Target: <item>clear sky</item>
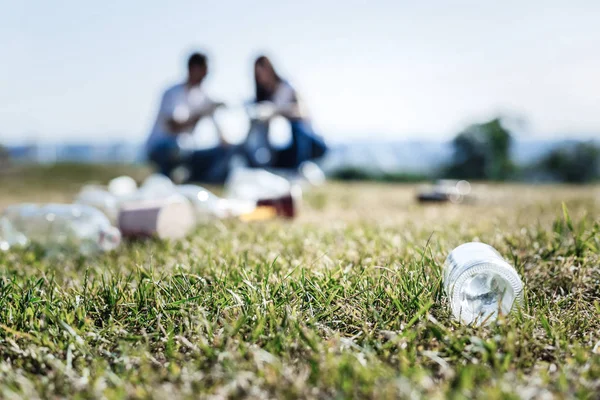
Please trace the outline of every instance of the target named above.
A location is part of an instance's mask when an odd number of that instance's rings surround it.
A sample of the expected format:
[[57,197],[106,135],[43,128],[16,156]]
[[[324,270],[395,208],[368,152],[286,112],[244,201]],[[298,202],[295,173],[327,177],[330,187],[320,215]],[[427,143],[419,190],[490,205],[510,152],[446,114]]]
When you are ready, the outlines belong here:
[[296,1],[200,0],[158,1],[23,1],[4,1],[0,7],[0,141],[12,142],[34,138],[85,141],[114,139],[143,140],[151,126],[161,90],[183,78],[185,58],[190,50],[203,49],[210,55],[210,76],[207,83],[211,95],[236,105],[252,96],[251,65],[254,54],[265,52],[273,57],[277,68],[304,94],[319,130],[335,142],[351,138],[447,138],[467,124],[500,113],[517,113],[528,120],[527,129],[537,136],[554,136],[571,132],[588,138],[600,132],[600,0],[514,0],[340,1],[312,0]]

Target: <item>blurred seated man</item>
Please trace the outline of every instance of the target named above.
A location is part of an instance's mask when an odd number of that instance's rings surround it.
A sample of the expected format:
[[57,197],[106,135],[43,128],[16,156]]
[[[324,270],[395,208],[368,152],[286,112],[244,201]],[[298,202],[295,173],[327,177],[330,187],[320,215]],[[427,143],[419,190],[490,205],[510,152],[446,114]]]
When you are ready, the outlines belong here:
[[149,159],[157,168],[159,172],[171,178],[175,169],[180,166],[184,167],[187,175],[178,180],[194,180],[219,183],[224,180],[228,172],[228,159],[231,155],[232,150],[219,131],[220,145],[216,148],[204,150],[187,151],[181,148],[177,139],[183,135],[191,135],[199,121],[203,118],[209,118],[223,103],[212,100],[204,91],[202,84],[208,72],[207,57],[200,53],[193,53],[187,61],[188,75],[185,82],[176,84],[165,91],[162,97],[155,123],[146,143],[146,151]]
[[[285,80],[279,76],[269,59],[265,56],[259,56],[254,63],[255,97],[254,102],[254,111],[258,116],[253,117],[251,128],[247,141],[246,150],[250,165],[293,169],[297,168],[305,161],[314,160],[323,156],[328,149],[322,137],[316,134],[313,129],[307,111],[296,90]],[[268,145],[268,126],[271,119],[276,116],[282,116],[290,122],[292,137],[291,144],[288,148],[281,150],[270,149],[270,155],[263,155],[264,151]]]

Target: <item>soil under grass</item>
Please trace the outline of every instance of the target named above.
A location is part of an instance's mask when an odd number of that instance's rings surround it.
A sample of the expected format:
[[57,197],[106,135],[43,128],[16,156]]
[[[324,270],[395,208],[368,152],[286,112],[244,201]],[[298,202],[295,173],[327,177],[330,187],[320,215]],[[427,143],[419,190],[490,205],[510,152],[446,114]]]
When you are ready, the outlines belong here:
[[[545,398],[555,393],[562,397],[600,398],[600,188],[569,186],[473,185],[478,200],[472,204],[422,206],[414,202],[415,186],[401,185],[331,183],[306,194],[300,219],[249,224],[227,221],[201,226],[187,240],[175,243],[152,241],[125,244],[115,252],[87,260],[71,253],[57,259],[45,259],[36,248],[0,253],[0,398],[196,398],[201,396],[267,398],[411,398],[416,397]],[[461,326],[452,319],[441,285],[441,268],[447,253],[462,242],[480,240],[497,248],[517,269],[525,284],[524,306],[488,328]],[[32,173],[0,176],[0,206],[17,201],[68,201],[81,183],[98,173],[91,167],[88,172],[42,185]]]

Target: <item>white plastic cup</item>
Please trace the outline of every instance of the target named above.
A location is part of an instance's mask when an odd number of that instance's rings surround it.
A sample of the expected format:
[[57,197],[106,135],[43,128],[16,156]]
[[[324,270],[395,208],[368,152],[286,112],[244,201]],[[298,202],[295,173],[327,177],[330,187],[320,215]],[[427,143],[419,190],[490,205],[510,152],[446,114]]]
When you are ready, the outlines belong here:
[[194,212],[191,206],[188,202],[173,202],[166,200],[157,200],[155,201],[146,201],[124,204],[120,211],[118,220],[120,229],[123,237],[132,238],[157,237],[161,239],[180,239],[186,236],[193,228],[196,220]]

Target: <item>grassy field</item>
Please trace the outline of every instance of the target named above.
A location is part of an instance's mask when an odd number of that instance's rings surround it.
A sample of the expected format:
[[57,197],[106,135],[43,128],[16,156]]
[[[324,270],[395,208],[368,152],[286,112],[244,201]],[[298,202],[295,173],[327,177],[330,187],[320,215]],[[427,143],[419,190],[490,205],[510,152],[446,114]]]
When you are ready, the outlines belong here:
[[[199,227],[187,240],[176,243],[144,242],[126,244],[113,253],[86,260],[75,254],[49,260],[33,249],[0,253],[0,398],[198,398],[446,398],[547,398],[556,397],[600,398],[600,188],[564,186],[474,185],[477,201],[469,205],[420,206],[414,202],[415,186],[331,183],[306,194],[301,215],[297,220],[249,224],[227,221]],[[478,328],[459,325],[451,317],[440,274],[445,257],[458,244],[475,240],[491,244],[515,265],[525,284],[525,306],[490,327]],[[0,176],[0,207],[15,201],[68,201],[81,183],[90,179],[103,180],[120,171],[87,169],[75,174],[69,168],[59,171],[23,171]],[[140,179],[146,171],[134,171]]]

